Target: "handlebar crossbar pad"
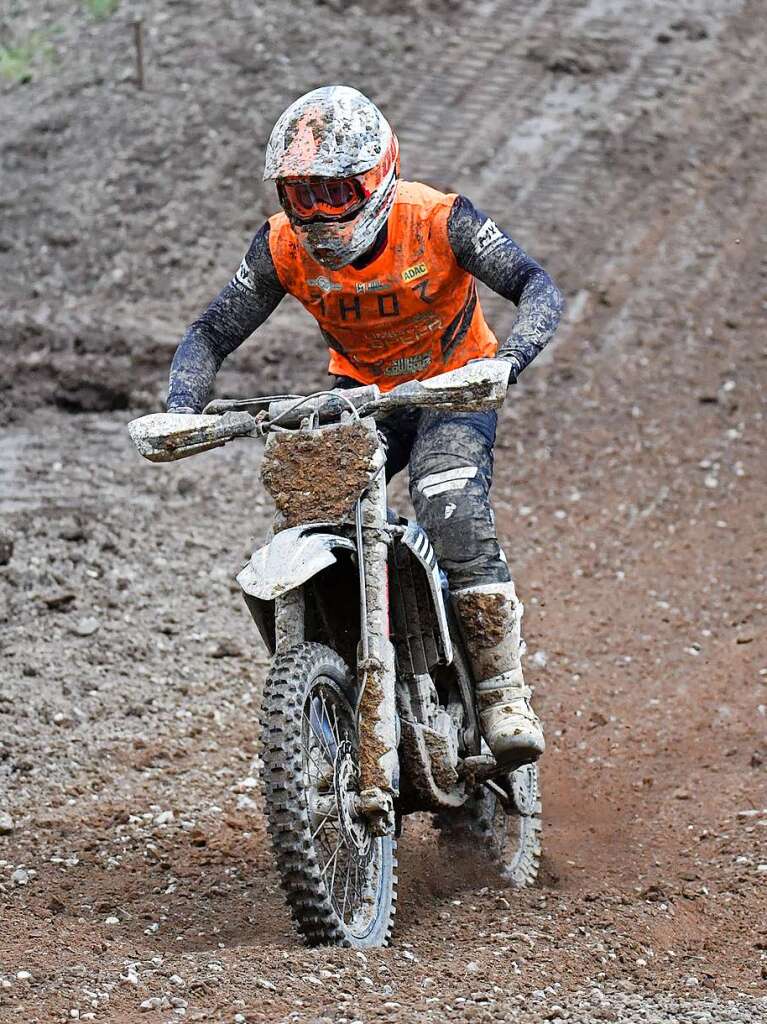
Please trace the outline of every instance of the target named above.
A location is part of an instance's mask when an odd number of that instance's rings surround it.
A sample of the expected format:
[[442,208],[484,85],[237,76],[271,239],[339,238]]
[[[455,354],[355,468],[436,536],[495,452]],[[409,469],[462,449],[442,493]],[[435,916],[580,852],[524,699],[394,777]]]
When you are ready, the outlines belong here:
[[297,426],[313,413],[318,413],[320,422],[327,422],[340,419],[342,412],[350,412],[350,405],[357,409],[376,402],[380,395],[380,391],[376,384],[321,394],[315,397],[311,396],[302,401],[298,399],[282,399],[269,404],[268,419],[273,423],[278,420],[277,425],[286,427]]

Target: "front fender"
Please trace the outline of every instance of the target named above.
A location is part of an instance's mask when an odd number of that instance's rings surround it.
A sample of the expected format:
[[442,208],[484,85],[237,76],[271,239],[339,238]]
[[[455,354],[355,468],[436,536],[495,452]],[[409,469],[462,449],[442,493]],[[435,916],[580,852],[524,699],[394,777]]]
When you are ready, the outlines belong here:
[[237,581],[246,595],[261,601],[271,601],[303,584],[336,561],[335,549],[357,550],[353,540],[322,530],[333,524],[324,523],[290,528],[277,533],[271,541],[253,553],[249,561],[236,577]]

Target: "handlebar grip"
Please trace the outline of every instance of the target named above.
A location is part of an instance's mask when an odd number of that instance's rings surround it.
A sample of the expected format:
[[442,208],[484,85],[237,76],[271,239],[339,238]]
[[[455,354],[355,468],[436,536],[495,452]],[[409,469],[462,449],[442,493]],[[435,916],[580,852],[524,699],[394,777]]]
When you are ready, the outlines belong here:
[[256,422],[250,414],[243,412],[230,412],[221,416],[170,413],[152,414],[131,421],[128,426],[130,436],[140,454],[149,461],[158,462],[174,461],[224,444],[238,437],[254,435]]

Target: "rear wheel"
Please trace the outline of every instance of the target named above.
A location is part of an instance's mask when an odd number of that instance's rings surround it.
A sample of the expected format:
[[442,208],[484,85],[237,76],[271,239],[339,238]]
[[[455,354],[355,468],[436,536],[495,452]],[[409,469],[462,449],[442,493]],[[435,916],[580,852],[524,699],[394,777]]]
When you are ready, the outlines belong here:
[[499,797],[487,785],[479,787],[463,806],[454,812],[441,812],[436,818],[444,842],[480,839],[489,857],[501,870],[503,877],[517,887],[533,885],[539,873],[541,853],[542,809],[538,768],[536,764],[524,766],[509,774],[504,781],[504,788],[513,794],[514,812],[508,813]]
[[266,810],[277,868],[298,930],[309,944],[330,943],[361,948],[386,945],[390,938],[396,902],[396,848],[393,836],[378,837],[371,834],[366,819],[356,813],[355,798],[358,793],[358,736],[350,672],[341,658],[330,649],[317,643],[303,643],[275,656],[265,688],[262,709]]

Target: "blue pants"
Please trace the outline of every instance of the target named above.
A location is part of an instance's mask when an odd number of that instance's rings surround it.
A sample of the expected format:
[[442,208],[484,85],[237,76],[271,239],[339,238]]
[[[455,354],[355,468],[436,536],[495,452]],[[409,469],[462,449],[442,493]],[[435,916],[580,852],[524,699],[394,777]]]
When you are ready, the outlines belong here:
[[496,412],[474,413],[404,410],[379,420],[379,428],[388,441],[387,480],[409,464],[411,496],[419,523],[428,533],[441,567],[447,574],[451,589],[455,591],[482,584],[509,581],[510,575],[498,543],[489,497],[492,478],[497,416]]

